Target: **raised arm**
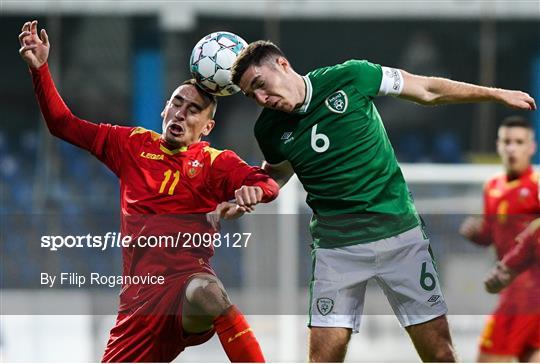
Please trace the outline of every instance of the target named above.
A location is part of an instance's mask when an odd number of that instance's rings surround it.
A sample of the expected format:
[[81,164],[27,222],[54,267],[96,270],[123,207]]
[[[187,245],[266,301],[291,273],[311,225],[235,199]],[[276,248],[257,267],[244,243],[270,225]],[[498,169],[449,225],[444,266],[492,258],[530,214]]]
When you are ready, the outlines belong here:
[[288,161],[284,161],[278,164],[274,165],[268,163],[268,162],[264,161],[261,168],[265,171],[276,181],[280,188],[282,188],[294,174],[294,170]]
[[33,21],[24,23],[19,38],[21,47],[19,51],[22,58],[30,68],[35,93],[38,100],[41,111],[51,134],[67,141],[84,149],[91,150],[93,144],[100,126],[81,119],[73,115],[62,99],[57,90],[52,79],[47,63],[50,47],[49,39],[45,30],[43,28],[38,36],[37,29],[37,21]]
[[491,101],[500,103],[509,107],[527,110],[536,110],[535,100],[525,92],[480,86],[438,77],[430,77],[415,75],[401,70],[403,81],[403,88],[399,97],[408,100],[425,105],[436,105],[458,103],[470,103]]

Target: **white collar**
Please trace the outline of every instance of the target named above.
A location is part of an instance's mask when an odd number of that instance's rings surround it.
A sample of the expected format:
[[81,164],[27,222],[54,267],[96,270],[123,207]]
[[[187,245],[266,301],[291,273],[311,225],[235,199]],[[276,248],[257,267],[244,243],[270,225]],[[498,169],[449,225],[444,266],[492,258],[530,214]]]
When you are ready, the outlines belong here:
[[305,98],[303,103],[300,107],[293,111],[296,113],[306,113],[309,107],[312,97],[312,90],[313,90],[311,82],[308,76],[301,76],[304,81],[305,85]]

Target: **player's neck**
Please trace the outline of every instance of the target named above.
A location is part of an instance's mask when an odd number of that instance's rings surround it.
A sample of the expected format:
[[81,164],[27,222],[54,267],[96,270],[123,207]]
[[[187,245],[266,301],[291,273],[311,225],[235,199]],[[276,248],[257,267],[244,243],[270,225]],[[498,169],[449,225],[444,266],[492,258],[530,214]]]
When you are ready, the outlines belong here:
[[300,108],[304,104],[307,93],[306,88],[308,87],[307,86],[303,77],[297,73],[295,71],[294,76],[294,89],[297,90],[297,102],[294,109],[296,110]]
[[168,141],[162,136],[159,141],[163,144],[163,146],[170,150],[185,150],[189,149],[193,147],[197,144],[201,142],[201,140],[200,139],[192,142],[188,144],[184,143],[172,143]]
[[532,167],[533,166],[529,165],[527,167],[521,170],[517,171],[507,170],[506,173],[507,180],[510,181],[518,179],[527,174],[531,171]]

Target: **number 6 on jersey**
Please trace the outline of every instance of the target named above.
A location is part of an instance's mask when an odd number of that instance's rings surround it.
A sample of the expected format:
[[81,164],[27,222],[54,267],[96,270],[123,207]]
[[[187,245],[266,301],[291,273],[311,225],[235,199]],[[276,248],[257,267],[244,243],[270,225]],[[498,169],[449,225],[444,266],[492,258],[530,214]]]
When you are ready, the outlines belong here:
[[[320,153],[324,152],[329,149],[330,143],[329,139],[327,135],[321,133],[317,134],[317,124],[316,124],[312,127],[311,136],[311,146],[315,152]],[[322,140],[323,145],[319,147],[317,141]]]

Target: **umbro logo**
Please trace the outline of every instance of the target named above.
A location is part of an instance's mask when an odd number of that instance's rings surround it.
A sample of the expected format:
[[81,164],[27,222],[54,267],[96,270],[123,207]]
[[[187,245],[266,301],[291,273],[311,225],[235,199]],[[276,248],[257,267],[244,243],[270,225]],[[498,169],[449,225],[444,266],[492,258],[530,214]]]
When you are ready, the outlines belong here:
[[292,137],[292,132],[286,132],[282,135],[281,140],[285,141],[284,142],[284,144],[286,144],[294,140],[294,137]]
[[431,306],[432,307],[441,303],[440,298],[442,297],[439,295],[433,295],[426,301],[432,303]]

